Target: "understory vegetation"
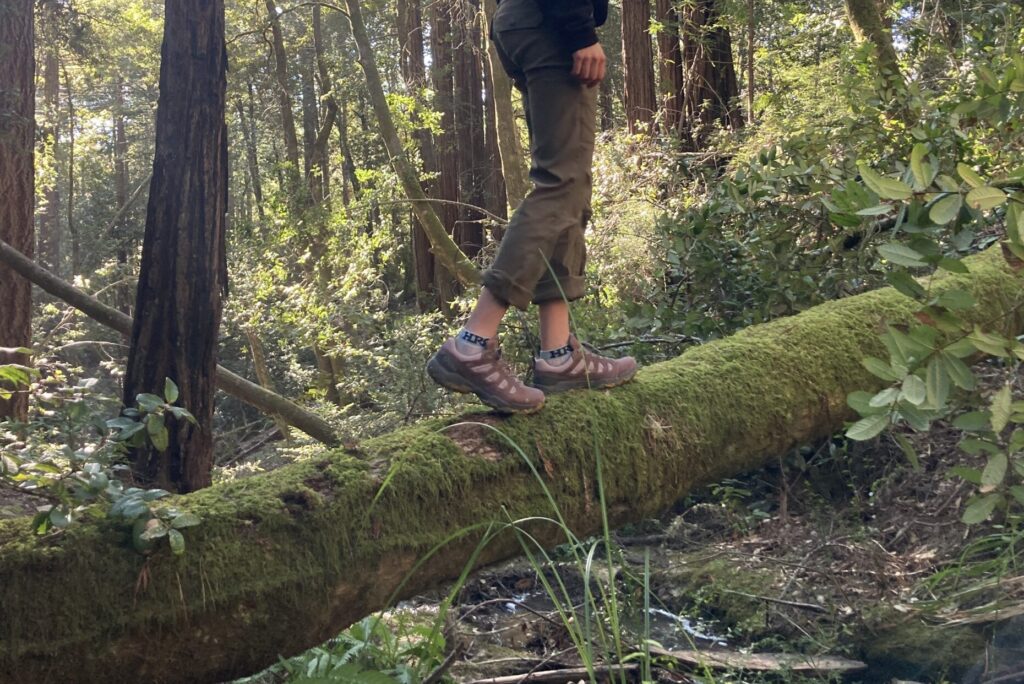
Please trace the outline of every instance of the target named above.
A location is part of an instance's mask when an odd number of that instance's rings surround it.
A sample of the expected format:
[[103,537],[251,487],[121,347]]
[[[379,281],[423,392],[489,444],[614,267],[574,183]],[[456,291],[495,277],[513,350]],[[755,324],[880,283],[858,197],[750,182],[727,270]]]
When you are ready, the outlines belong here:
[[[968,272],[963,258],[993,248],[1013,271],[1024,269],[1024,6],[1013,0],[877,1],[895,59],[851,17],[859,0],[669,2],[673,9],[709,5],[719,14],[704,31],[731,30],[737,71],[752,61],[751,81],[729,94],[731,113],[673,124],[661,101],[645,122],[626,106],[621,1],[602,33],[612,71],[602,93],[587,266],[588,294],[572,308],[576,335],[609,355],[631,354],[649,366],[709,341],[834,300],[889,285],[915,302],[917,324],[880,326],[886,357],[862,359],[882,389],[852,393],[846,431],[782,455],[775,466],[697,491],[660,518],[583,540],[573,536],[553,501],[542,522],[565,531],[562,545],[550,551],[530,535],[531,526],[495,511],[496,526],[519,535],[524,560],[484,571],[355,624],[330,641],[239,683],[328,682],[428,684],[577,668],[578,680],[636,682],[1011,681],[1022,672],[1015,645],[1024,609],[1020,551],[1024,538],[1024,352],[1021,310],[979,325],[965,323],[977,302],[965,289],[932,290],[936,276]],[[220,331],[218,363],[301,405],[327,422],[347,447],[427,418],[449,419],[480,408],[474,398],[442,391],[423,372],[424,362],[466,316],[477,292],[460,284],[424,251],[408,198],[384,148],[346,18],[328,3],[284,3],[227,2],[229,195],[226,264],[229,285]],[[37,65],[54,64],[37,70],[36,222],[64,232],[64,250],[52,251],[40,236],[37,262],[110,306],[133,315],[146,216],[145,201],[153,155],[163,4],[149,0],[46,0],[37,9]],[[32,344],[0,350],[0,399],[28,395],[26,414],[0,421],[0,518],[32,516],[34,532],[57,538],[70,526],[109,515],[128,529],[139,553],[188,553],[187,529],[203,522],[164,501],[169,492],[132,481],[132,450],[164,451],[179,424],[196,422],[172,381],[122,401],[129,339],[42,293],[32,307]],[[497,96],[479,26],[450,24],[479,2],[452,0],[448,18],[412,0],[362,3],[404,150],[435,200],[446,169],[437,159],[444,136],[485,137],[483,101]],[[312,454],[314,440],[235,398],[220,394],[213,417],[215,483],[251,477]],[[509,210],[494,154],[487,171],[460,183],[450,233],[477,236],[458,245],[482,268],[492,259]],[[453,64],[464,44],[438,45],[446,29],[474,44],[481,119],[467,126],[432,74],[445,55]],[[502,332],[505,355],[524,376],[539,342],[535,317],[512,312]],[[306,159],[290,159],[279,108],[280,90],[291,90]],[[699,649],[772,654],[759,672],[750,661],[689,662],[678,652]],[[648,11],[648,48],[683,23]],[[419,73],[408,55],[408,7],[418,8]],[[520,96],[512,94],[520,145],[527,140]],[[280,85],[282,39],[293,72]],[[838,660],[807,671],[803,664],[827,656]]]

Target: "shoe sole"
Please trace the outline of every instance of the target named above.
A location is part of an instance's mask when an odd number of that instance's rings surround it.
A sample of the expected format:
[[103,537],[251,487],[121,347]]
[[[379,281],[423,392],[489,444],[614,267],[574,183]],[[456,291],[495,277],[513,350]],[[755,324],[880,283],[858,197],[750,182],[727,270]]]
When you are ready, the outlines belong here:
[[536,406],[527,407],[511,405],[504,402],[483,390],[476,388],[459,372],[446,366],[437,353],[428,362],[426,368],[428,375],[438,384],[454,392],[466,394],[471,393],[476,395],[482,403],[502,413],[522,415],[534,413],[543,408],[544,402]]
[[611,389],[628,383],[634,379],[638,368],[627,376],[601,384],[581,384],[576,380],[567,380],[560,381],[550,384],[539,383],[535,380],[531,385],[547,394],[553,394],[577,390],[598,390]]

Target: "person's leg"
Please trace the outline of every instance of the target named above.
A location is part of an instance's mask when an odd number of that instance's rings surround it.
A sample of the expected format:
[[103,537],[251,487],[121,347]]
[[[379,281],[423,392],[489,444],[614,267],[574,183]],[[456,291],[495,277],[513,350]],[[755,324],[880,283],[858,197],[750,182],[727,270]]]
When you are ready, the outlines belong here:
[[553,350],[566,345],[570,335],[570,325],[569,306],[568,302],[562,299],[552,299],[539,305],[540,340],[541,350]]

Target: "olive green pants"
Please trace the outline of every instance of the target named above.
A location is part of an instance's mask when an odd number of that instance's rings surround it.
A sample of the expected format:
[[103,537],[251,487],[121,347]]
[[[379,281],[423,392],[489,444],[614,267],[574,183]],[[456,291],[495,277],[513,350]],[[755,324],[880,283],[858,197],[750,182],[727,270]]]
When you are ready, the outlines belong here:
[[483,283],[498,299],[524,310],[531,304],[564,298],[572,301],[583,296],[586,255],[584,233],[590,214],[597,89],[584,86],[571,74],[572,54],[560,43],[558,33],[545,23],[536,0],[502,0],[491,26],[495,47],[505,69],[523,95],[532,159],[530,174],[533,188],[512,216],[492,266],[483,274]]

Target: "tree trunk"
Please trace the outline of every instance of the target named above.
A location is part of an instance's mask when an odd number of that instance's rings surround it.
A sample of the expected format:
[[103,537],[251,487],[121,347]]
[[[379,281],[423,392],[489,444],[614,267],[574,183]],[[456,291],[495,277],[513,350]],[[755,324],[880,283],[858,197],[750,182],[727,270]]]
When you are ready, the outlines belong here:
[[[265,212],[263,204],[263,194],[260,174],[254,122],[250,122],[247,117],[245,108],[241,101],[237,101],[236,108],[246,150],[247,169],[258,216],[261,221],[265,220]],[[249,88],[250,102],[252,97],[251,83]],[[250,104],[250,112],[252,108]]]
[[[422,9],[420,0],[400,0],[397,4],[401,72],[406,86],[412,96],[420,99],[429,84],[426,73]],[[418,304],[421,311],[426,311],[433,307],[435,268],[434,257],[430,250],[430,242],[422,224],[417,220],[413,220],[411,240],[413,271]],[[418,142],[424,171],[437,174],[437,167],[432,136],[429,130],[421,127],[414,130],[413,137]],[[422,184],[426,195],[432,195],[434,182],[429,181]]]
[[480,283],[480,273],[452,240],[422,190],[417,172],[406,156],[389,108],[384,92],[381,78],[366,30],[358,0],[346,0],[353,36],[358,47],[359,62],[365,74],[369,98],[380,127],[383,141],[406,195],[412,203],[419,219],[426,229],[436,257],[464,286]]
[[156,148],[128,364],[124,382],[124,403],[134,407],[137,393],[163,394],[166,378],[173,380],[180,390],[180,404],[196,418],[197,425],[168,416],[169,446],[161,452],[149,445],[132,453],[133,471],[142,482],[173,491],[190,492],[209,485],[213,460],[213,419],[217,340],[222,308],[222,293],[226,291],[225,219],[227,208],[227,138],[225,117],[226,61],[223,0],[166,0],[156,130]]
[[[241,377],[222,367],[217,365],[217,386],[226,393],[248,404],[270,416],[280,415],[292,426],[330,447],[342,445],[342,440],[322,418],[287,399]],[[0,241],[0,263],[8,266],[24,278],[54,296],[75,307],[99,323],[125,335],[131,335],[133,322],[130,317],[98,300],[41,268],[5,242]]]
[[483,216],[475,207],[482,207],[486,201],[483,194],[482,161],[484,156],[483,146],[485,139],[483,109],[482,78],[477,47],[478,35],[474,28],[475,13],[470,0],[453,0],[452,34],[455,39],[454,108],[454,147],[459,160],[459,200],[464,203],[459,212],[460,216],[455,232],[455,242],[466,255],[472,258],[480,252],[483,246]]
[[879,70],[887,81],[900,84],[904,83],[890,31],[885,25],[876,0],[845,0],[848,18],[853,33],[858,43],[869,42],[873,46]]
[[682,53],[679,32],[679,19],[674,0],[656,0],[655,11],[657,20],[661,26],[657,36],[659,59],[659,91],[661,96],[660,105],[662,124],[667,131],[679,132],[682,119],[682,101],[684,82],[683,76]]
[[[509,208],[514,211],[529,192],[528,165],[524,154],[512,103],[512,82],[504,70],[492,41],[488,38],[488,66],[491,79],[496,120],[495,128]],[[496,9],[496,0],[484,0],[486,16],[489,21]]]
[[754,0],[748,0],[747,5],[748,20],[747,29],[747,119],[747,123],[753,124],[755,116],[754,108],[755,96],[755,73],[754,69],[755,41],[755,30],[756,6]]
[[622,43],[624,74],[624,100],[628,129],[633,134],[647,129],[653,122],[657,106],[656,102],[652,47],[649,29],[651,15],[650,0],[629,0],[622,5]]
[[[440,115],[439,130],[435,135],[433,148],[438,175],[434,183],[433,197],[443,201],[435,210],[448,236],[455,236],[459,218],[459,179],[461,170],[455,144],[454,76],[453,72],[455,61],[453,42],[453,25],[451,9],[455,0],[438,0],[431,5],[431,26],[430,39],[431,63],[430,77],[434,93],[434,108]],[[435,266],[435,288],[440,305],[444,310],[456,294],[456,286],[453,280],[453,275],[447,268]]]
[[296,191],[301,168],[300,163],[298,142],[291,96],[291,85],[288,72],[288,65],[277,8],[273,0],[265,0],[272,34],[272,45],[275,63],[275,73],[286,154],[286,159],[290,167],[286,174],[293,186],[285,191]]
[[[115,81],[113,121],[114,178],[115,204],[119,209],[128,205],[127,143],[125,125],[125,117],[124,86],[122,78],[118,75]],[[132,241],[130,236],[127,212],[118,211],[115,215],[115,219],[111,224],[110,236],[115,248],[116,259],[120,269],[119,276],[124,277],[129,275],[128,260]],[[119,310],[130,314],[131,301],[132,295],[126,286],[118,284],[113,294],[113,298]]]
[[[43,195],[45,204],[40,216],[38,242],[38,257],[41,264],[56,273],[61,272],[61,223],[60,219],[61,207],[60,178],[60,139],[59,64],[56,45],[52,44],[47,47],[43,72],[46,126],[42,134],[44,144],[53,160],[54,173],[43,190]],[[53,22],[53,13],[49,12],[48,21]]]
[[[393,602],[458,576],[471,558],[478,566],[522,554],[514,535],[505,530],[474,556],[485,526],[499,531],[509,519],[553,515],[537,476],[542,479],[568,525],[581,539],[600,530],[602,515],[596,466],[600,464],[608,518],[612,527],[657,516],[696,488],[770,464],[793,447],[832,435],[851,414],[845,399],[851,390],[877,388],[881,383],[861,366],[862,357],[886,353],[877,331],[882,322],[911,323],[917,304],[889,288],[832,302],[689,350],[680,357],[642,369],[634,382],[609,392],[576,392],[552,397],[542,413],[505,419],[475,412],[447,424],[435,420],[364,442],[358,457],[331,451],[253,478],[226,482],[173,502],[203,519],[200,526],[185,531],[187,550],[180,558],[161,548],[146,560],[123,543],[126,535],[109,522],[85,523],[57,539],[35,535],[28,518],[0,521],[0,602],[6,614],[0,625],[0,682],[202,683],[223,681],[248,674],[336,635],[341,628]],[[936,295],[950,286],[969,288],[980,305],[969,315],[977,322],[997,320],[1001,334],[1024,332],[1024,275],[1011,272],[997,249],[967,260],[971,275],[941,277]],[[525,526],[546,546],[566,541],[556,527],[536,522]],[[517,444],[541,475],[535,476],[509,443]],[[69,592],[67,587],[89,587],[91,591]]]
[[62,63],[61,67],[67,92],[68,110],[68,182],[67,215],[68,236],[71,242],[71,275],[78,275],[81,271],[81,246],[74,215],[75,181],[75,134],[76,120],[72,89],[66,69]]
[[719,24],[718,0],[696,0],[684,6],[681,25],[685,82],[684,107],[686,120],[684,125],[696,145],[700,147],[711,126],[717,123],[732,129],[743,126],[742,112],[734,103],[739,91],[732,54],[731,39],[728,29]]
[[[35,133],[34,28],[32,0],[9,0],[0,5],[0,199],[0,238],[31,259],[34,254],[34,151]],[[0,347],[15,348],[31,346],[31,285],[8,268],[0,267]],[[0,398],[0,418],[26,419],[29,398],[25,392],[16,392],[9,400]],[[25,355],[0,352],[0,364],[29,362]]]

